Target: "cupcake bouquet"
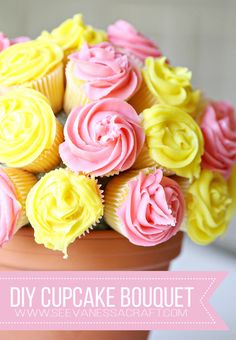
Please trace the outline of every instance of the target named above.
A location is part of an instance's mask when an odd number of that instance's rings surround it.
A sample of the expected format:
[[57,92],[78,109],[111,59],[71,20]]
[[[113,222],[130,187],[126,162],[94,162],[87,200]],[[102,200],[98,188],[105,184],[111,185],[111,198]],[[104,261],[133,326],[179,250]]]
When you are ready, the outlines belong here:
[[0,32],[0,246],[6,244],[22,226],[30,224],[34,230],[35,241],[50,249],[62,251],[66,259],[68,246],[79,237],[85,236],[92,229],[113,229],[124,236],[134,245],[146,247],[154,246],[167,241],[182,229],[196,243],[206,245],[225,233],[236,206],[236,198],[234,178],[236,174],[236,120],[233,108],[229,102],[207,99],[201,91],[192,88],[191,73],[187,68],[173,66],[156,44],[137,31],[130,23],[120,20],[108,27],[106,32],[94,28],[84,23],[81,15],[75,15],[50,32],[45,31],[35,40],[23,37],[11,40]]

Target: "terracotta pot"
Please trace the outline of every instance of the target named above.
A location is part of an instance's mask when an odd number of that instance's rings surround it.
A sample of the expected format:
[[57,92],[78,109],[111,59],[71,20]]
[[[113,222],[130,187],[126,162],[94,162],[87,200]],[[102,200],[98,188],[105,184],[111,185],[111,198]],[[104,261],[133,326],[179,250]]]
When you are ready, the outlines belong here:
[[100,230],[94,231],[84,237],[75,241],[69,248],[68,254],[69,258],[65,261],[61,252],[49,250],[42,245],[35,243],[33,235],[33,229],[29,227],[23,227],[17,233],[11,241],[0,250],[0,270],[4,271],[23,270],[33,271],[34,270],[130,270],[167,270],[170,262],[179,254],[183,235],[181,232],[167,242],[153,247],[142,247],[133,245],[124,237],[112,230]]
[[[21,270],[26,270],[30,271],[37,270],[160,270],[167,270],[171,261],[180,253],[183,234],[180,232],[166,243],[153,247],[141,247],[133,245],[125,238],[113,230],[101,230],[94,231],[82,238],[75,241],[69,248],[69,258],[66,260],[63,259],[62,253],[49,250],[43,246],[35,243],[32,228],[28,227],[22,227],[17,233],[11,241],[0,250],[0,270],[4,271]],[[0,332],[0,339],[5,340],[42,340],[81,340],[85,339],[94,340],[143,340],[148,338],[148,331],[113,331],[85,331],[73,331],[63,332],[49,331],[41,332],[18,331],[16,332]]]

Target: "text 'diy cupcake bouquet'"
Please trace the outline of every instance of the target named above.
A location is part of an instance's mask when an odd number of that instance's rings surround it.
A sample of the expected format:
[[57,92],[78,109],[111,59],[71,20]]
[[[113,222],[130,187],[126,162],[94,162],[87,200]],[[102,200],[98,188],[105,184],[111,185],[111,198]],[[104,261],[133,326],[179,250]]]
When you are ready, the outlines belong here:
[[50,249],[63,251],[64,257],[68,256],[67,248],[76,239],[95,229],[114,229],[135,245],[145,247],[154,246],[167,241],[182,229],[196,243],[206,245],[225,233],[236,206],[235,178],[236,174],[236,120],[233,106],[228,102],[208,99],[200,90],[193,89],[191,82],[192,74],[187,68],[173,66],[172,61],[165,57],[157,45],[136,30],[130,23],[120,20],[109,26],[106,32],[85,24],[81,15],[75,15],[50,32],[43,31],[37,39],[22,37],[11,40],[0,32],[0,246],[7,244],[22,226],[30,224],[34,230],[35,241]]

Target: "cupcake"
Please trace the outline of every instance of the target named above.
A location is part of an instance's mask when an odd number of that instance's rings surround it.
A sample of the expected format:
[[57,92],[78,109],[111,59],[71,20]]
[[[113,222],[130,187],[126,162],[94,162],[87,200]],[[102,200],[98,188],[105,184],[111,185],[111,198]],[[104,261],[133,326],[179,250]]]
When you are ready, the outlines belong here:
[[145,171],[129,171],[114,178],[107,184],[105,191],[105,210],[104,214],[106,222],[114,229],[129,239],[131,243],[141,246],[153,246],[165,242],[173,236],[179,231],[184,216],[185,208],[184,198],[179,186],[174,180],[163,176],[162,170],[158,169],[153,172]]
[[54,43],[34,40],[27,42],[16,44],[4,50],[0,55],[0,94],[10,88],[22,86],[34,89],[42,93],[48,98],[53,110],[55,113],[61,110],[63,102],[64,90],[64,80],[63,65],[62,61],[63,57],[63,53],[60,47]]
[[193,91],[191,83],[191,73],[187,68],[181,67],[174,67],[168,64],[165,57],[157,58],[148,57],[145,61],[145,65],[143,69],[143,82],[138,92],[131,98],[130,103],[136,110],[139,113],[148,108],[158,103],[174,106],[185,111],[193,116],[196,116],[200,99],[200,91]]
[[155,161],[155,160],[151,158],[149,154],[149,150],[146,142],[145,142],[140,153],[137,158],[132,167],[131,170],[141,170],[145,168],[160,168],[165,176],[170,176],[175,175],[175,172],[162,166]]
[[147,57],[151,57],[155,58],[163,56],[158,46],[152,41],[143,35],[134,28],[131,24],[126,21],[122,20],[118,20],[112,25],[108,26],[107,32],[108,34],[108,41],[118,47],[132,58],[141,66],[143,65],[144,61]]
[[25,36],[19,36],[10,40],[10,44],[12,45],[20,43],[27,42],[31,40],[29,37]]
[[67,256],[67,246],[71,243],[78,237],[85,233],[90,228],[100,219],[103,213],[103,206],[101,193],[95,179],[82,175],[77,175],[66,169],[57,169],[48,173],[40,179],[36,185],[29,192],[26,203],[26,208],[27,216],[31,224],[34,229],[35,241],[49,249],[62,251],[65,259]]
[[230,218],[231,216],[232,218],[236,211],[236,184],[235,186],[236,180],[236,165],[232,168],[231,174],[227,182],[228,186],[228,189],[230,197],[232,201],[230,208]]
[[203,169],[199,178],[192,183],[187,191],[186,197],[187,205],[187,222],[184,228],[187,232],[189,237],[196,243],[202,245],[206,245],[214,241],[218,237],[224,234],[227,228],[230,218],[230,209],[232,201],[229,194],[227,183],[223,177],[218,173]]
[[33,172],[45,172],[55,167],[60,163],[60,159],[58,149],[59,145],[63,140],[63,129],[59,122],[57,121],[46,97],[34,90],[25,88],[21,88],[9,91],[0,97],[0,162],[5,164],[9,167],[20,168]]
[[94,29],[90,26],[84,24],[82,14],[78,14],[69,19],[68,19],[56,28],[50,33],[46,31],[43,31],[38,39],[43,40],[56,42],[63,50],[64,54],[64,61],[66,65],[68,55],[75,51],[80,49],[85,41],[90,45],[98,44],[108,39],[104,31]]
[[157,167],[163,168],[167,171],[171,171],[171,174],[176,174],[191,180],[195,177],[198,177],[200,173],[200,169],[201,157],[203,153],[203,137],[199,126],[189,114],[175,107],[167,105],[157,104],[150,108],[145,110],[141,116],[142,118],[142,125],[144,128],[146,137],[145,146],[149,152],[146,152],[145,157],[137,159],[138,167],[135,162],[133,168],[145,168],[150,166],[151,160],[155,161]]
[[68,115],[75,106],[81,106],[93,101],[101,99],[115,97],[123,100],[127,100],[139,89],[141,82],[141,75],[136,65],[130,61],[126,55],[116,50],[114,46],[106,42],[90,47],[85,43],[79,52],[72,54],[69,58],[70,60],[66,68],[66,78],[67,82],[64,101],[64,110]]
[[134,109],[126,102],[116,98],[108,98],[74,109],[70,114],[67,120],[64,128],[65,142],[60,145],[59,149],[60,155],[64,163],[73,171],[87,173],[97,176],[108,176],[112,174],[127,170],[132,166],[141,150],[145,138],[143,129],[140,124],[140,120]]
[[25,210],[25,204],[26,198],[28,193],[31,188],[37,181],[36,177],[34,175],[27,172],[19,169],[9,168],[5,168],[1,167],[0,170],[0,246],[10,241],[14,234],[23,226],[28,223]]
[[204,153],[202,160],[202,167],[220,173],[227,179],[229,178],[233,167],[236,162],[236,119],[234,110],[231,104],[222,101],[217,102],[211,101],[205,109],[200,119],[200,125],[203,135],[205,144]]
[[1,32],[0,33],[0,52],[1,52],[10,46],[16,44],[29,41],[30,39],[30,38],[25,36],[21,36],[11,39],[10,39],[5,35]]
[[4,50],[10,46],[10,41],[1,31],[0,33],[0,53]]

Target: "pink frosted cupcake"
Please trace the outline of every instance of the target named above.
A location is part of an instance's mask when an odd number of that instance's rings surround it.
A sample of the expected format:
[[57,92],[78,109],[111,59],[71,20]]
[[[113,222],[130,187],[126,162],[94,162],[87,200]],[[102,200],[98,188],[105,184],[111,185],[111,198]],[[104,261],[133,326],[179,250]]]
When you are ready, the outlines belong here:
[[73,54],[69,57],[70,60],[66,68],[66,78],[67,82],[64,101],[64,109],[67,114],[75,107],[84,105],[90,102],[105,98],[110,98],[112,97],[127,100],[139,89],[141,82],[141,73],[135,64],[124,54],[116,50],[114,46],[106,42],[89,47],[86,43],[85,43],[80,51]]
[[203,134],[205,145],[204,149],[205,151],[202,160],[202,167],[214,171],[221,173],[227,180],[231,173],[233,165],[236,163],[236,119],[233,107],[228,103],[223,101],[219,102],[211,102],[205,109],[201,118],[201,129]]
[[184,197],[178,184],[173,180],[167,177],[163,177],[162,171],[158,169],[153,172],[147,171],[129,171],[114,178],[107,185],[105,191],[105,220],[111,227],[129,239],[131,243],[141,246],[154,246],[166,241],[176,234],[179,230],[184,217],[185,209]]
[[10,40],[10,44],[12,45],[20,43],[27,42],[31,40],[29,37],[25,36],[21,36],[14,38]]
[[29,37],[21,36],[11,39],[11,40],[5,35],[1,32],[0,33],[0,52],[12,45],[28,41],[31,39]]
[[135,161],[143,146],[145,137],[143,129],[140,124],[140,120],[135,110],[126,102],[116,98],[108,98],[87,105],[79,108],[75,108],[70,114],[64,128],[65,142],[60,145],[59,150],[60,155],[64,163],[73,171],[87,173],[97,176],[109,175],[129,169]]
[[19,229],[24,225],[28,223],[28,220],[26,216],[25,207],[26,198],[30,190],[37,181],[37,178],[32,174],[23,170],[11,168],[4,168],[0,167],[0,246],[8,242]]
[[10,46],[10,40],[6,37],[8,36],[5,36],[1,31],[0,33],[0,52],[4,50],[5,49]]
[[107,33],[108,31],[108,40],[116,46],[122,49],[126,53],[132,57],[137,61],[139,65],[142,65],[144,61],[147,57],[152,57],[156,58],[162,56],[160,49],[149,39],[144,36],[140,33],[129,23],[123,20],[118,20],[112,25],[108,26]]

